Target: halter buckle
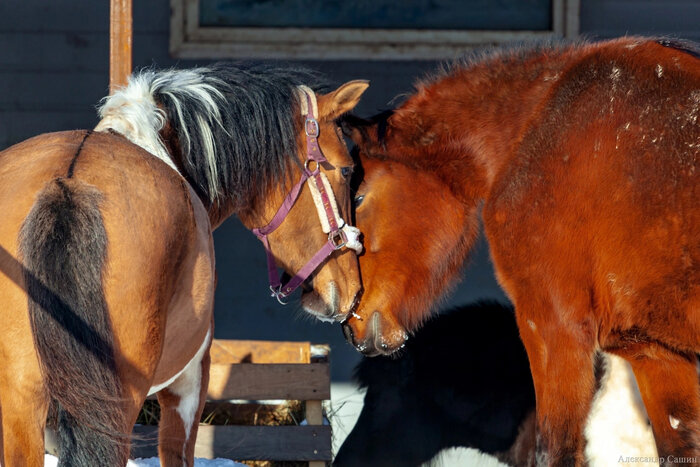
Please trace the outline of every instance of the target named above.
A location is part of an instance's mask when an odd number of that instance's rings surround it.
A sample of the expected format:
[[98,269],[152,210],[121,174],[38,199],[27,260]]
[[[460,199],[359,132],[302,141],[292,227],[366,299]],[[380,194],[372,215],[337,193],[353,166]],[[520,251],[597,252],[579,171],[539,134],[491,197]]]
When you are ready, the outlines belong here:
[[[305,132],[307,136],[315,138],[319,136],[320,131],[318,121],[314,118],[307,118],[305,122]],[[311,124],[311,132],[309,128]]]
[[347,238],[345,234],[342,230],[337,230],[329,233],[328,237],[329,241],[333,244],[335,250],[338,250],[346,246]]

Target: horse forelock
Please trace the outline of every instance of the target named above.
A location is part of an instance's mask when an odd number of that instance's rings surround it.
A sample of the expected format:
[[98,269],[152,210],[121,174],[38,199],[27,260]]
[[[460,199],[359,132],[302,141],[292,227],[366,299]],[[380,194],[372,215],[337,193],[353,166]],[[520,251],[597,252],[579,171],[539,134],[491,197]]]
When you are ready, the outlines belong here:
[[299,98],[297,91],[298,86],[305,85],[316,91],[323,87],[316,74],[306,70],[265,65],[231,64],[220,63],[207,68],[164,72],[157,75],[151,87],[155,101],[164,109],[168,123],[173,129],[181,148],[180,165],[186,177],[206,197],[205,201],[209,206],[221,203],[232,204],[234,211],[253,206],[257,200],[265,196],[273,185],[288,182],[290,178],[290,163],[298,163],[298,140],[302,126]]

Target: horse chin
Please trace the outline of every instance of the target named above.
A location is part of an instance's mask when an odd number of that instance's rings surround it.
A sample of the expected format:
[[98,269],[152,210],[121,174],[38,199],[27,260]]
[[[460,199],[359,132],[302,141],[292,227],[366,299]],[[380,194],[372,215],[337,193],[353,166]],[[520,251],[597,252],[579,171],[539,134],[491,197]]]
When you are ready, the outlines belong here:
[[336,322],[342,318],[335,313],[332,306],[327,303],[318,293],[313,290],[309,291],[305,291],[302,293],[301,302],[303,309],[308,313],[318,319],[325,322]]
[[370,357],[381,356],[389,356],[404,348],[408,335],[402,328],[390,329],[386,329],[386,324],[382,325],[382,316],[380,312],[376,311],[370,317],[365,330],[365,337],[362,339],[356,339],[353,324],[352,320],[358,319],[354,316],[343,323],[342,327],[346,340],[365,356]]

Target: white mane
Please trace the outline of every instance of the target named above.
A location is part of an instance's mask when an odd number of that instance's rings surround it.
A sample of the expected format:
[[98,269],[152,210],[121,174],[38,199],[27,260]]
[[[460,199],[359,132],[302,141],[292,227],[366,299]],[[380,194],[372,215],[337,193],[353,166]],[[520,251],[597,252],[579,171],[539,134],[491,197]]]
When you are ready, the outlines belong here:
[[[179,102],[181,97],[185,96],[196,99],[206,111],[207,121],[200,117],[196,123],[203,134],[207,136],[204,151],[210,177],[215,180],[217,175],[216,154],[216,144],[209,128],[210,123],[221,125],[221,119],[216,99],[225,100],[224,96],[214,87],[203,81],[202,69],[172,70],[156,72],[148,69],[129,77],[128,85],[102,100],[98,112],[101,120],[94,130],[103,131],[111,129],[123,135],[131,141],[165,162],[176,171],[177,169],[160,136],[160,131],[164,128],[166,121],[165,112],[159,108],[153,96],[156,92],[171,95],[180,120],[184,120]],[[190,149],[190,136],[187,130],[187,126],[183,125],[182,143],[186,152]]]

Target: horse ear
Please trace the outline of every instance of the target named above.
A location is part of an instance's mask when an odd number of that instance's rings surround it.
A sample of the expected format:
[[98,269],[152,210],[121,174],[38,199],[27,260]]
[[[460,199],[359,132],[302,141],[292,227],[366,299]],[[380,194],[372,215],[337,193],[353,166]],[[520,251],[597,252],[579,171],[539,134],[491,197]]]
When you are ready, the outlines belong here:
[[333,120],[350,111],[357,105],[362,95],[369,86],[369,81],[363,80],[354,80],[341,85],[339,88],[332,92],[318,97],[319,116],[321,120]]

